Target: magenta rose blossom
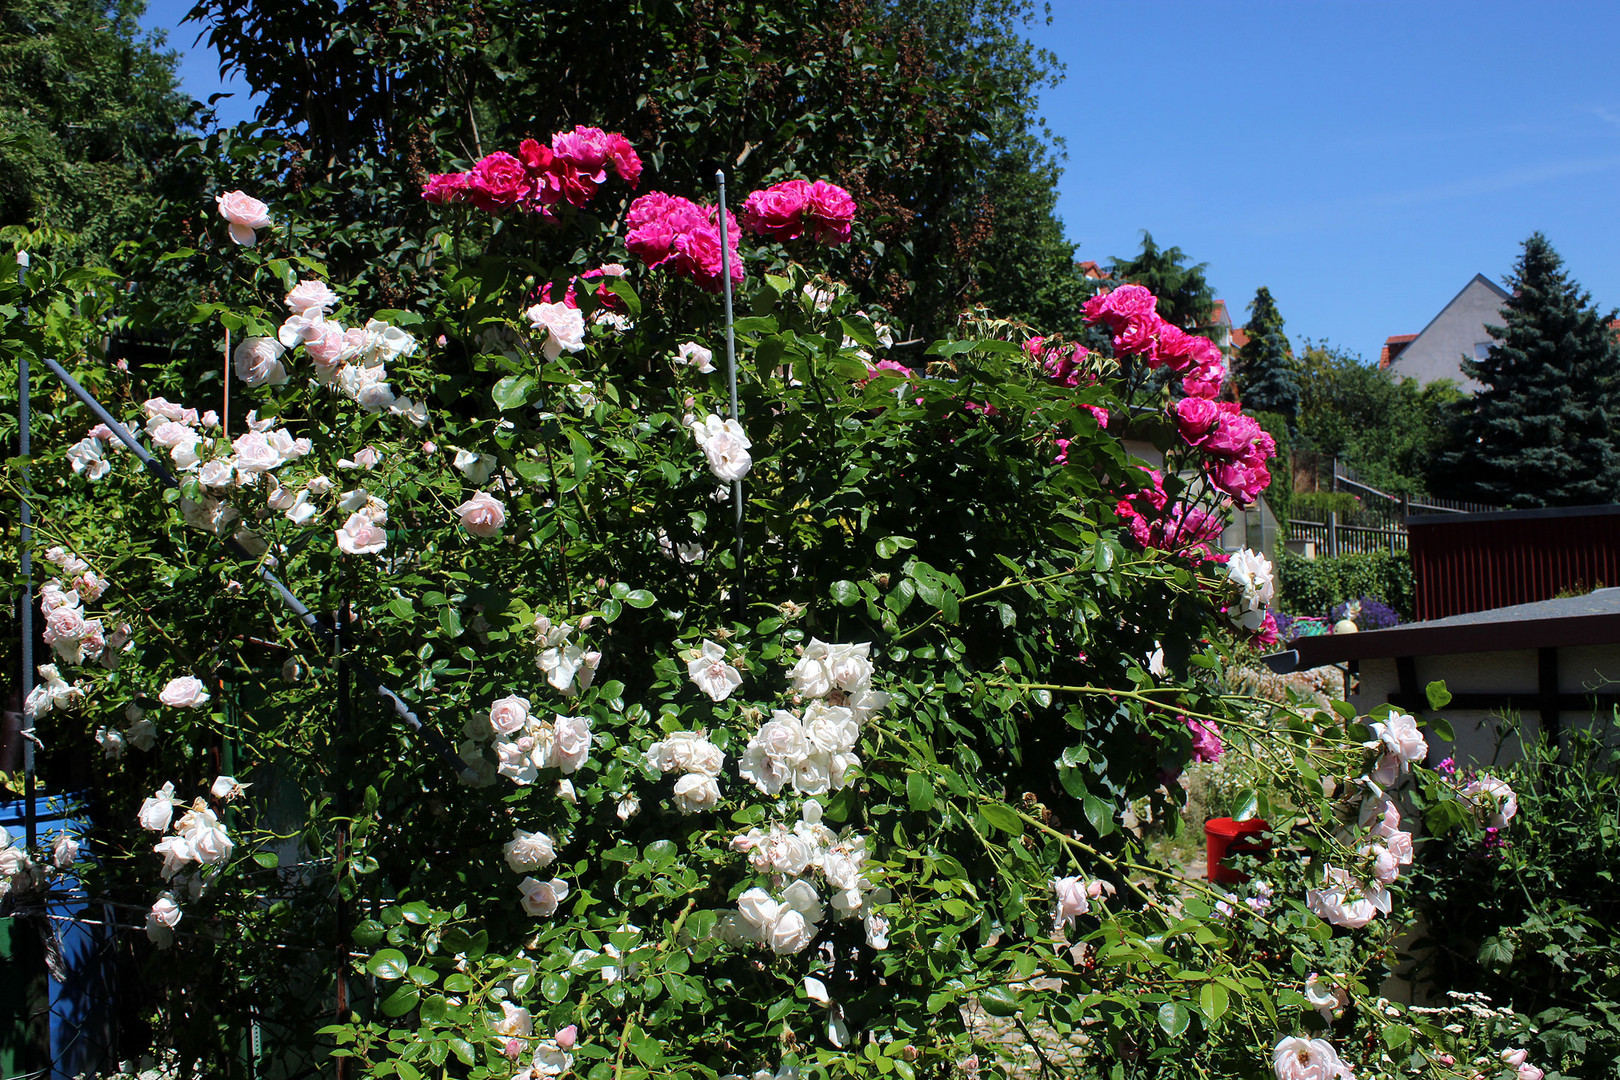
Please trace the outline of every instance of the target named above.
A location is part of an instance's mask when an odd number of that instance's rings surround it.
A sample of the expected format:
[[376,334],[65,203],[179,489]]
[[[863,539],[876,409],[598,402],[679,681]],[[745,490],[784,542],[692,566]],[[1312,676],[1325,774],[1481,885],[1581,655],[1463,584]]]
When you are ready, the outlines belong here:
[[1176,403],[1176,418],[1179,433],[1185,442],[1194,447],[1200,446],[1216,427],[1221,417],[1220,409],[1215,402],[1196,397],[1187,397]]
[[849,241],[856,205],[847,190],[825,181],[810,183],[804,213],[806,233],[817,241],[826,244],[839,244]]
[[243,246],[253,246],[256,242],[255,230],[269,226],[271,221],[266,204],[237,190],[217,196],[216,200],[221,216],[229,222],[229,233],[233,241]]
[[523,163],[511,154],[501,151],[489,155],[479,161],[470,174],[469,191],[471,200],[482,209],[491,211],[521,203],[529,194],[532,187],[528,172]]
[[1219,728],[1215,724],[1179,716],[1192,735],[1194,761],[1202,763],[1209,763],[1219,761],[1225,751]]
[[431,174],[422,191],[422,197],[429,202],[442,205],[462,203],[470,201],[472,173]]
[[804,230],[803,216],[806,206],[810,184],[802,180],[790,180],[750,193],[744,203],[742,214],[742,225],[752,233],[774,240],[788,240],[800,238]]

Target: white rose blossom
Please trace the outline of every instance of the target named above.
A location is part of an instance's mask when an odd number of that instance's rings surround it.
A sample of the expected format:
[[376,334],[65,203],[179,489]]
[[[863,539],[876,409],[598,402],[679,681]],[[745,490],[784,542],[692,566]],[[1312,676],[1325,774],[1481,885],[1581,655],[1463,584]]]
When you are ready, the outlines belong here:
[[539,917],[551,916],[556,913],[560,904],[570,893],[570,886],[560,879],[555,878],[548,882],[543,882],[531,877],[525,877],[519,885],[522,907],[528,915]]
[[357,555],[367,555],[379,553],[387,547],[387,535],[362,513],[356,512],[349,517],[342,528],[336,531],[336,542],[339,549],[346,554]]
[[515,873],[543,869],[556,859],[554,840],[542,831],[528,832],[521,829],[514,829],[513,838],[504,845],[503,854],[508,865]]
[[535,331],[546,331],[541,350],[548,360],[557,360],[563,351],[577,353],[584,348],[584,321],[582,312],[563,303],[541,303],[531,307],[524,313]]
[[729,483],[739,480],[751,470],[752,460],[748,452],[752,445],[736,419],[724,419],[712,413],[701,421],[693,420],[691,427],[695,440],[706,456],[711,473],[718,479]]
[[726,653],[724,648],[711,640],[704,639],[699,655],[688,663],[688,673],[694,684],[715,702],[723,701],[742,684],[742,677],[738,669],[725,662]]
[[201,681],[193,676],[181,676],[170,680],[159,694],[159,699],[162,704],[172,707],[196,708],[206,704],[211,699]]

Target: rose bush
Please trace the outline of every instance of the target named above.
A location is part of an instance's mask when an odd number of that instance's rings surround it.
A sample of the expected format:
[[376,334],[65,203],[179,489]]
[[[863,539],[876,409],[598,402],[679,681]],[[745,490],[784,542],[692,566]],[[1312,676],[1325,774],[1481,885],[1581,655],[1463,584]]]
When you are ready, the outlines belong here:
[[[415,310],[375,309],[366,280],[333,281],[291,203],[260,245],[190,253],[227,292],[190,310],[240,335],[232,386],[221,400],[212,356],[145,371],[97,369],[88,353],[97,286],[42,269],[13,298],[52,318],[6,331],[22,347],[66,355],[178,482],[164,488],[56,386],[42,406],[39,537],[62,552],[39,596],[61,647],[28,712],[49,745],[99,743],[103,858],[85,874],[105,894],[150,913],[143,941],[164,950],[156,1015],[192,1060],[223,1061],[230,1018],[264,1012],[374,1075],[717,1077],[755,1073],[948,1075],[987,1054],[963,1008],[1081,1035],[1095,1075],[1447,1074],[1457,1041],[1439,1024],[1375,998],[1401,919],[1399,875],[1414,813],[1465,796],[1427,786],[1415,720],[1263,705],[1225,691],[1224,671],[1274,634],[1267,560],[1213,551],[1223,514],[1264,488],[1270,437],[1219,401],[1220,351],[1158,318],[1152,294],[1127,285],[1087,306],[1113,344],[1094,352],[1013,324],[985,322],[925,349],[896,345],[875,312],[777,247],[743,248],[729,219],[741,410],[733,419],[721,366],[719,213],[681,196],[613,191],[606,166],[633,188],[641,167],[623,138],[584,127],[431,179],[424,194],[441,207],[439,288]],[[1155,860],[1122,820],[1133,800],[1172,812],[1188,760],[1243,755],[1276,782],[1237,801],[1275,824],[1266,874],[1231,894]],[[848,195],[824,182],[752,199],[765,238],[847,238]],[[479,237],[526,230],[537,258],[483,259]],[[1306,983],[1328,970],[1348,1003],[1340,1020],[1320,1016]],[[1170,449],[1164,469],[1148,470],[1121,442],[1130,432]],[[15,854],[7,880],[19,898],[38,892],[30,854]],[[345,1002],[307,993],[337,966]],[[1129,373],[1159,366],[1181,377],[1157,390]],[[274,581],[284,582],[314,614],[290,610]]]

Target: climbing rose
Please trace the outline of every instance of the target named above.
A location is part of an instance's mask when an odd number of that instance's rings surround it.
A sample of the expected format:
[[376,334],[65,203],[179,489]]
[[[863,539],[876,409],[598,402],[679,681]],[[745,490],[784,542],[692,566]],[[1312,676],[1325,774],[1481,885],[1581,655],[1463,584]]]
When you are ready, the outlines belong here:
[[584,316],[579,310],[564,303],[540,303],[529,308],[525,313],[532,326],[537,332],[543,330],[547,333],[542,346],[543,353],[548,360],[557,360],[564,350],[574,354],[584,349]]
[[240,189],[215,196],[220,214],[229,222],[229,232],[232,240],[240,245],[253,246],[256,241],[255,230],[269,226],[271,221],[266,204],[245,194]]
[[713,641],[703,640],[701,654],[687,665],[689,676],[703,692],[716,702],[725,700],[743,681],[737,669],[725,662],[725,649]]
[[1193,757],[1196,762],[1206,763],[1219,761],[1224,752],[1224,748],[1219,729],[1215,724],[1183,717],[1180,717],[1191,733],[1193,741]]
[[569,895],[570,887],[566,882],[555,878],[548,882],[543,882],[530,877],[525,877],[519,886],[522,896],[521,902],[525,912],[532,916],[549,916],[555,914],[561,901]]
[[340,550],[347,554],[364,555],[375,554],[385,549],[387,541],[386,534],[362,513],[356,512],[349,517],[342,528],[336,531],[336,541]]
[[748,451],[752,444],[737,421],[710,414],[701,421],[694,420],[691,426],[696,442],[706,455],[711,472],[717,479],[727,482],[738,481],[750,471],[752,462]]
[[543,869],[554,861],[556,856],[554,840],[542,831],[528,832],[521,829],[514,829],[512,840],[503,845],[503,853],[507,864],[513,871],[520,872]]
[[185,676],[171,679],[159,694],[159,699],[162,704],[172,707],[199,707],[209,701],[210,697],[200,680],[192,676]]
[[1277,1080],[1355,1080],[1354,1074],[1341,1060],[1330,1043],[1320,1039],[1307,1040],[1300,1037],[1289,1037],[1281,1040],[1275,1048],[1273,1058],[1274,1069]]
[[503,504],[485,492],[479,492],[465,502],[456,507],[455,511],[460,517],[460,524],[474,535],[486,538],[497,536],[505,520],[505,513]]

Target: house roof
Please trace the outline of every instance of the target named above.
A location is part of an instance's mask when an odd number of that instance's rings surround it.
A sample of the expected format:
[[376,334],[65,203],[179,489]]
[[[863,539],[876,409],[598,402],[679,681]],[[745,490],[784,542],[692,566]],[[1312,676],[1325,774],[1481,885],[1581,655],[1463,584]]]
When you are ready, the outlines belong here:
[[1380,369],[1387,369],[1392,359],[1399,355],[1403,348],[1420,336],[1416,334],[1406,334],[1404,335],[1393,335],[1387,338],[1381,350],[1379,364]]
[[1233,348],[1240,350],[1247,345],[1250,339],[1246,332],[1241,328],[1233,328],[1231,332],[1231,344]]
[[1088,260],[1077,263],[1078,267],[1086,278],[1096,280],[1106,280],[1111,278],[1111,272],[1102,268],[1094,261]]
[[1305,668],[1353,660],[1443,655],[1620,643],[1620,587],[1597,590],[1584,596],[1526,603],[1360,633],[1324,635],[1297,640],[1292,651],[1297,666]]

